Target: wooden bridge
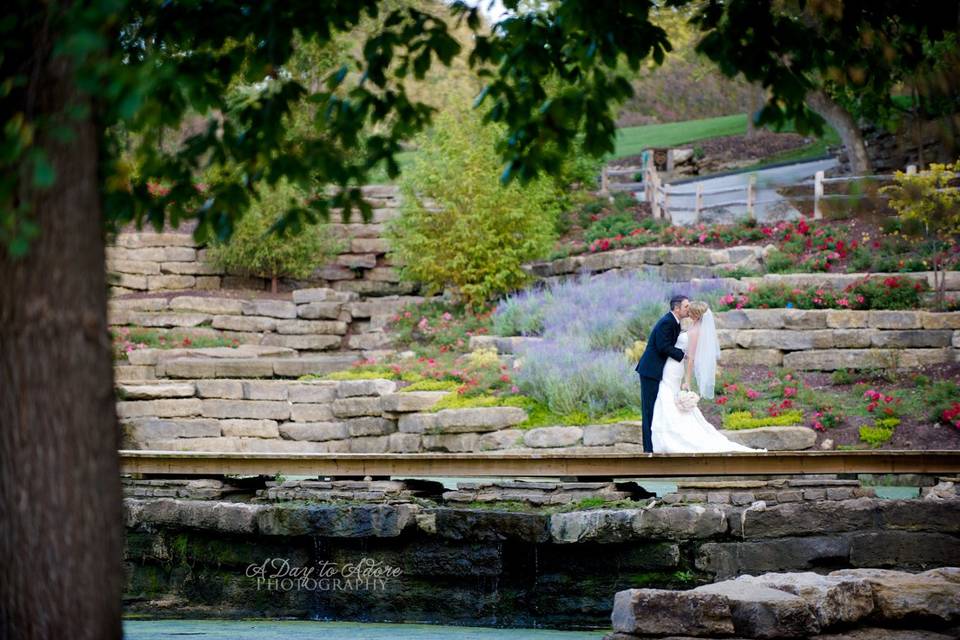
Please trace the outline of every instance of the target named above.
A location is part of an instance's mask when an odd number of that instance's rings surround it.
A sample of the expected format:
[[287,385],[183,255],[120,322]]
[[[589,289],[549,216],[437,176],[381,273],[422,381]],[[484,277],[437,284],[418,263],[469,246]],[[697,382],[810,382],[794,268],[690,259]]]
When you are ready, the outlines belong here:
[[471,453],[364,454],[358,453],[233,453],[120,450],[122,473],[178,476],[247,475],[367,476],[444,477],[491,476],[610,478],[615,477],[675,477],[743,475],[854,474],[861,473],[886,474],[960,475],[960,450],[912,451],[841,451],[695,454],[653,454],[619,453],[588,454],[511,452]]

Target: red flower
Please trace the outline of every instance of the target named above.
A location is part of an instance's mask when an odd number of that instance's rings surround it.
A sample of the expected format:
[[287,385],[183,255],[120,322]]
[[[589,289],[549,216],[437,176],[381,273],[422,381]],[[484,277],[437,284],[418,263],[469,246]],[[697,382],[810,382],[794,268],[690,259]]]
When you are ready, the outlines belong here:
[[719,405],[723,405],[727,403],[729,399],[725,396],[720,396],[716,398],[715,402]]

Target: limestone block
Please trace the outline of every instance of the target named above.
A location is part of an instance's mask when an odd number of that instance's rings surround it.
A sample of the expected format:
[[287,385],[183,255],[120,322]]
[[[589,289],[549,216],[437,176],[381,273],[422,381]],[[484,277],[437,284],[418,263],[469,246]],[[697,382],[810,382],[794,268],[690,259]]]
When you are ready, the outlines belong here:
[[340,302],[311,302],[297,305],[297,313],[300,318],[309,319],[322,319],[337,320],[344,305]]
[[178,296],[171,299],[169,303],[169,309],[177,311],[190,311],[199,312],[212,315],[226,315],[233,314],[237,315],[242,313],[242,307],[243,301],[232,298],[221,298],[190,296]]
[[346,323],[337,321],[309,320],[297,319],[299,320],[279,320],[276,324],[276,331],[281,334],[329,334],[342,335],[346,333],[347,329]]
[[175,290],[188,289],[194,286],[196,281],[194,276],[190,275],[178,275],[169,274],[165,275],[157,275],[147,276],[147,288],[151,290]]
[[221,276],[196,276],[194,288],[198,290],[216,290],[221,288]]
[[203,417],[287,420],[290,416],[290,406],[287,402],[240,400],[230,400],[208,399],[203,401]]
[[847,537],[842,535],[814,536],[808,536],[737,542],[706,542],[699,547],[695,563],[698,569],[715,574],[718,580],[745,574],[758,574],[775,571],[807,571],[832,563],[847,563],[850,545]]
[[234,380],[209,379],[196,381],[197,395],[202,398],[240,399],[243,398],[243,390],[241,382]]
[[402,392],[392,393],[381,396],[381,406],[383,411],[399,413],[410,412],[417,412],[429,410],[438,402],[450,392],[443,391],[428,391]]
[[554,448],[571,446],[578,443],[583,435],[583,429],[579,427],[565,426],[555,426],[551,427],[544,427],[531,429],[524,434],[523,440],[526,445],[535,448]]
[[389,252],[389,244],[385,239],[379,238],[354,238],[350,245],[352,253],[360,253],[383,254]]
[[392,342],[390,334],[382,332],[376,333],[368,333],[352,335],[348,337],[348,344],[349,348],[359,350],[367,350],[378,349],[389,346]]
[[156,275],[160,274],[160,265],[156,262],[141,260],[133,260],[116,259],[107,261],[106,269],[110,272],[144,275]]
[[388,438],[388,450],[393,453],[415,453],[421,451],[421,438],[418,434],[406,433],[391,433]]
[[413,414],[404,414],[399,417],[398,424],[399,431],[403,433],[421,434],[435,431],[437,427],[437,414],[433,413],[415,413]]
[[923,319],[922,312],[908,311],[873,310],[869,312],[869,326],[880,329],[921,329],[923,326]]
[[730,440],[753,448],[763,448],[769,451],[780,451],[803,450],[813,447],[816,441],[816,433],[811,429],[804,426],[776,426],[730,431],[725,430],[721,432]]
[[960,312],[945,312],[941,313],[931,312],[921,312],[920,316],[924,329],[960,329]]
[[145,380],[150,380],[155,378],[155,368],[152,366],[115,365],[114,372],[115,381],[119,383],[130,383],[141,382]]
[[110,275],[109,283],[127,289],[133,289],[137,291],[146,291],[149,283],[146,276],[136,275],[128,273],[116,273]]
[[321,441],[343,439],[350,437],[346,424],[339,422],[311,423],[298,423],[288,422],[280,425],[279,428],[280,435],[284,438],[291,440],[298,440]]
[[376,254],[341,254],[337,256],[336,263],[341,266],[352,269],[371,269],[375,267],[377,263],[377,258]]
[[119,396],[125,400],[145,400],[165,398],[188,398],[193,396],[195,391],[195,385],[189,382],[179,383],[172,382],[170,383],[142,384],[137,385],[121,384],[117,386]]
[[364,379],[362,380],[342,380],[337,383],[337,393],[339,398],[349,398],[363,396],[382,396],[394,393],[396,390],[396,384],[394,381],[382,379]]
[[939,330],[925,329],[923,330],[887,330],[874,332],[872,338],[873,347],[890,348],[909,348],[942,347],[951,346],[952,330]]
[[342,418],[366,416],[381,416],[380,400],[376,397],[351,397],[349,398],[339,398],[333,401],[332,405],[332,410],[335,416]]
[[583,435],[582,440],[584,445],[591,446],[613,445],[624,442],[629,443],[642,444],[642,426],[640,422],[623,422],[623,423],[604,425],[588,425],[583,427]]
[[396,421],[391,420],[379,417],[361,417],[343,420],[351,437],[366,436],[378,436],[391,434],[397,431],[397,425]]
[[730,607],[727,599],[721,595],[701,594],[654,589],[631,589],[616,592],[611,620],[614,632],[625,634],[629,637],[668,636],[724,637],[734,635],[734,626]]
[[778,367],[783,364],[784,354],[777,349],[725,349],[721,351],[720,361],[726,366],[745,366],[754,365],[772,367]]
[[137,312],[133,314],[132,323],[144,327],[195,327],[210,322],[211,318],[209,315],[197,313],[178,313],[176,312],[164,313]]
[[390,443],[389,436],[352,437],[349,439],[350,453],[384,453],[388,452]]
[[293,403],[330,403],[336,398],[338,382],[334,381],[303,381],[305,382],[291,383],[287,383],[287,393],[289,401]]
[[332,302],[341,303],[347,301],[343,294],[330,288],[318,287],[316,288],[300,289],[293,291],[293,302],[298,305],[320,302]]
[[334,350],[338,348],[342,345],[342,337],[335,335],[290,335],[268,334],[263,337],[261,343],[267,345],[280,346],[305,351],[313,351]]
[[827,311],[823,310],[808,310],[786,309],[783,316],[785,329],[825,329],[827,326]]
[[242,382],[242,398],[250,400],[274,400],[276,401],[288,399],[288,383],[284,381],[270,381],[248,380]]
[[756,583],[737,580],[701,586],[691,590],[695,594],[712,594],[724,598],[728,604],[737,634],[750,638],[793,638],[808,637],[820,631],[820,624],[811,606],[802,597]]
[[296,358],[281,358],[273,361],[273,370],[275,375],[285,377],[298,377],[310,374],[322,374],[347,369],[358,359],[356,355],[319,355],[303,356]]
[[258,300],[243,301],[242,308],[243,315],[256,316],[265,316],[284,319],[292,319],[297,317],[297,310],[296,305],[292,302],[282,300],[256,299]]
[[344,281],[351,280],[357,277],[357,273],[352,269],[336,264],[329,264],[315,270],[311,278],[328,281]]
[[215,365],[216,377],[271,377],[273,374],[273,365],[269,360],[249,359],[228,359],[224,358],[216,361]]
[[125,434],[129,439],[139,443],[155,440],[160,440],[178,438],[190,438],[217,437],[221,436],[221,425],[218,421],[210,419],[171,419],[149,418],[136,418],[124,422],[123,427]]
[[330,404],[314,404],[298,403],[291,406],[291,419],[296,422],[330,422],[334,421],[334,415]]
[[169,233],[158,233],[146,231],[144,232],[122,233],[117,235],[116,242],[116,246],[134,249],[145,247],[155,247],[176,246],[195,247],[196,243],[190,234],[173,232]]
[[444,433],[446,434],[426,435],[422,435],[422,448],[426,451],[457,452],[471,452],[479,450],[479,435],[476,433]]
[[229,419],[219,420],[220,427],[224,436],[233,437],[274,438],[281,438],[277,422],[273,420]]
[[[505,429],[486,433],[481,435],[478,442],[479,450],[483,451],[492,450],[512,449],[522,447],[523,445],[523,431],[516,429]],[[402,416],[401,423],[403,418],[408,416]]]
[[370,280],[397,283],[401,281],[400,275],[398,271],[391,267],[377,267],[369,270],[364,273],[364,278]]
[[866,328],[869,324],[869,311],[845,310],[828,310],[826,313],[826,321],[829,328],[847,329],[860,328]]
[[491,407],[487,408],[445,409],[437,412],[437,429],[444,433],[479,432],[494,431],[522,423],[527,419],[527,414],[523,409],[515,407]]
[[[836,350],[814,350],[788,353],[783,356],[783,366],[790,369],[807,370],[834,370],[844,368],[851,368],[855,369],[885,367],[890,366],[894,363],[896,358],[904,356],[895,353],[896,350],[878,349],[838,349]],[[901,366],[909,366],[901,362]]]
[[174,417],[197,416],[201,415],[202,401],[196,398],[178,398],[176,399],[167,399],[136,401],[121,401],[116,403],[118,417],[122,419],[141,417],[158,417],[163,418]]
[[775,349],[789,351],[813,349],[813,338],[810,331],[774,330],[741,330],[736,332],[736,339],[739,346],[748,349]]

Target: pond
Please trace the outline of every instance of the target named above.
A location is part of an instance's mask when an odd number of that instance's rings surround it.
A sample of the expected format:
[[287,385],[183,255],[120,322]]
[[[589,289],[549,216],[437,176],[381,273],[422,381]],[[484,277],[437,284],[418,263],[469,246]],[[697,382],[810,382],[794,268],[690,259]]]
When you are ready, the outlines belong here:
[[128,640],[179,640],[183,638],[194,638],[198,640],[310,640],[322,638],[322,640],[600,640],[606,632],[560,631],[536,629],[506,629],[413,624],[255,620],[124,620],[124,637]]

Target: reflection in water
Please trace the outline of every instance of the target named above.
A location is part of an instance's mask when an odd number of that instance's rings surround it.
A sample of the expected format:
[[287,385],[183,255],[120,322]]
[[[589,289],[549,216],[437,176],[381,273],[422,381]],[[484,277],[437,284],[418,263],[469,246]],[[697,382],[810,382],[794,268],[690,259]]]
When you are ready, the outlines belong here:
[[399,624],[299,621],[222,620],[125,620],[124,625],[125,640],[178,640],[186,638],[201,640],[455,640],[600,640],[605,632],[601,630],[595,632],[522,629],[500,629],[413,624]]

